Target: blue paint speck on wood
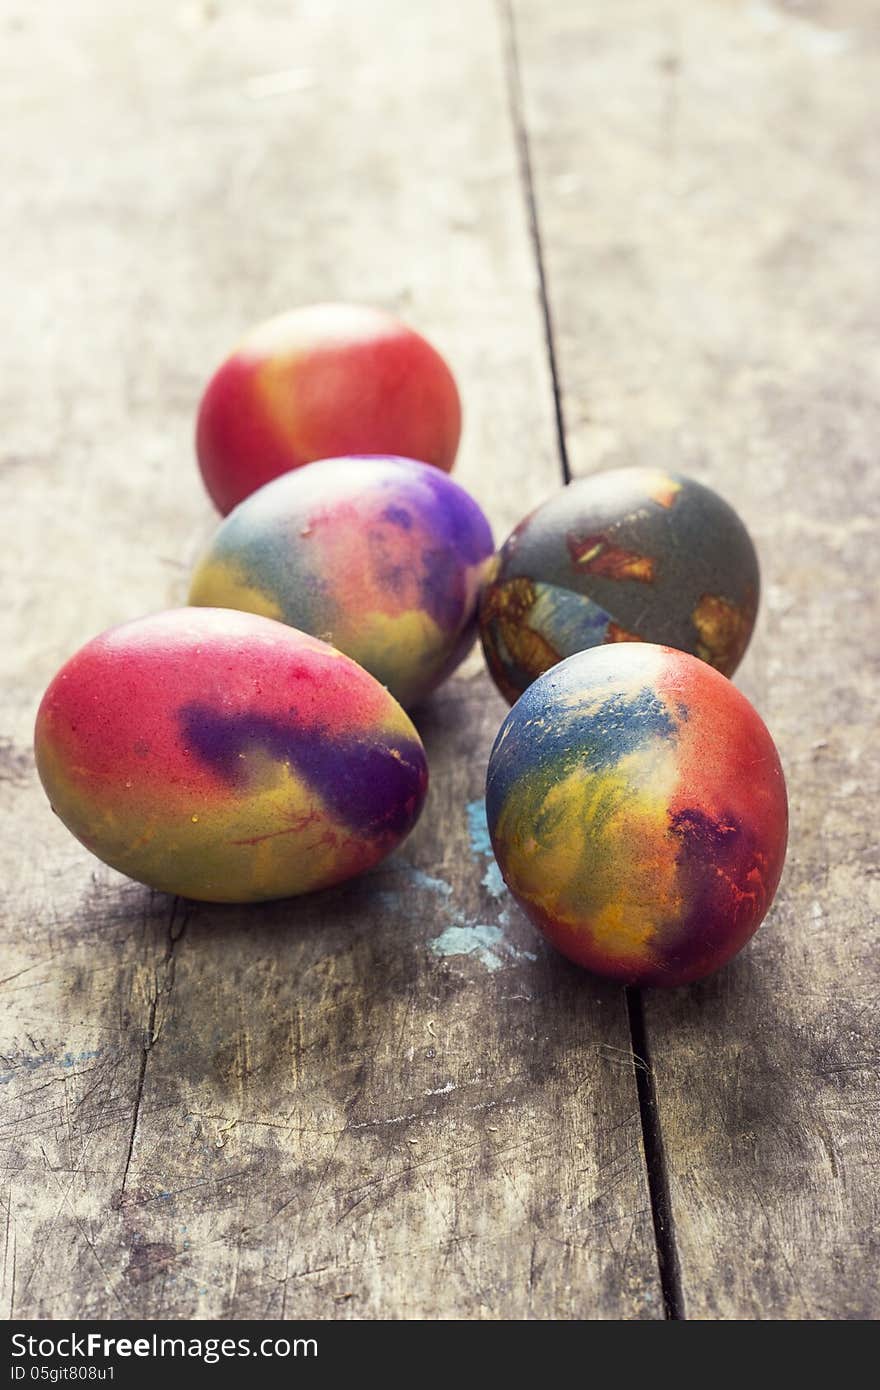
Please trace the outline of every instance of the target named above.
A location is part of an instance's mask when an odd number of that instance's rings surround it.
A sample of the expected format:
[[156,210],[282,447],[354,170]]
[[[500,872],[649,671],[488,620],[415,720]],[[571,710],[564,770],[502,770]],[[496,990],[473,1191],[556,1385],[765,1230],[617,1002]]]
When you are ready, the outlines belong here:
[[488,865],[481,881],[483,885],[493,898],[500,899],[506,892],[506,887],[497,862],[493,860]]
[[481,797],[468,803],[466,809],[469,839],[472,853],[475,857],[492,855],[492,849],[486,816],[485,802]]

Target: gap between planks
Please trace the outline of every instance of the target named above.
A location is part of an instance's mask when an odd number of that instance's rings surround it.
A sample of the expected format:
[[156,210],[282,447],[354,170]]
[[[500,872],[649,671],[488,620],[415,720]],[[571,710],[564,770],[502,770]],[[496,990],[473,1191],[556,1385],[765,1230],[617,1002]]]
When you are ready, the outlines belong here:
[[554,329],[545,270],[545,265],[533,175],[529,139],[525,118],[523,92],[515,23],[511,0],[496,0],[499,9],[503,52],[509,104],[514,133],[530,237],[535,259],[543,327],[552,387],[557,444],[564,482],[568,484],[572,479],[567,448],[567,440],[560,379],[556,354]]
[[[672,1212],[667,1165],[645,1021],[641,990],[627,987],[625,994],[634,1076],[637,1091],[644,1158],[664,1310],[667,1320],[685,1320],[681,1277]],[[552,387],[558,452],[564,484],[572,482],[568,451],[562,391],[551,308],[526,117],[515,20],[511,0],[497,0],[502,35],[509,104],[516,143],[525,208],[536,267],[541,310]]]

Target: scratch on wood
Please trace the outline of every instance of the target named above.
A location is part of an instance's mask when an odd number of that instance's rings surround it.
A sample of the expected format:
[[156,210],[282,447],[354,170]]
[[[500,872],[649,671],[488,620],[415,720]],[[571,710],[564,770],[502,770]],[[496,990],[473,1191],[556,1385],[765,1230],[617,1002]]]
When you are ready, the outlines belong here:
[[168,928],[168,940],[163,959],[165,977],[161,987],[157,980],[149,1003],[147,1023],[144,1034],[128,1144],[120,1189],[125,1193],[134,1149],[150,1051],[156,1039],[156,1018],[159,999],[162,992],[172,990],[174,975],[174,957],[176,949],[183,936],[190,918],[191,909],[183,904],[181,899],[174,897],[171,907]]

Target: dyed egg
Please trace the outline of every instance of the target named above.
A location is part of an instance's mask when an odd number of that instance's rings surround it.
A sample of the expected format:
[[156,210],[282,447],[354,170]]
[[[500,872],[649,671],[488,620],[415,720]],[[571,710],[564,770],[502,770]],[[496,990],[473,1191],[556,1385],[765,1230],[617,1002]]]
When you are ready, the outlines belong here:
[[512,704],[533,680],[568,655],[604,643],[646,641],[686,650],[731,676],[745,652],[755,622],[759,591],[759,565],[749,534],[732,508],[710,489],[690,478],[642,469],[623,469],[597,474],[570,484],[520,523],[497,555],[480,603],[480,633],[487,662],[499,690]]
[[787,839],[787,793],[778,754],[766,727],[744,696],[722,675],[688,654],[647,644],[592,649],[563,661],[532,684],[508,715],[490,756],[487,785],[487,815],[492,842],[503,877],[530,919],[565,956],[594,972],[634,985],[677,985],[700,978],[722,966],[750,939],[770,907],[783,866]]
[[389,453],[417,459],[449,472],[453,465],[461,431],[461,408],[455,381],[445,361],[425,339],[388,314],[372,308],[323,303],[287,313],[254,328],[213,375],[200,404],[196,439],[197,455],[207,490],[223,514],[265,483],[306,463],[327,457]]
[[371,867],[397,846],[418,819],[427,787],[426,756],[415,728],[388,692],[351,660],[320,641],[263,617],[236,612],[187,608],[159,614],[112,629],[91,641],[60,670],[43,697],[36,723],[36,765],[54,810],[72,833],[101,860],[156,889],[208,901],[255,901],[297,894],[335,884]]
[[223,523],[192,578],[190,603],[260,612],[328,640],[367,669],[405,706],[419,701],[458,665],[476,638],[476,601],[484,568],[494,549],[490,528],[480,508],[462,488],[435,468],[403,458],[370,457],[325,460],[275,480],[244,501]]

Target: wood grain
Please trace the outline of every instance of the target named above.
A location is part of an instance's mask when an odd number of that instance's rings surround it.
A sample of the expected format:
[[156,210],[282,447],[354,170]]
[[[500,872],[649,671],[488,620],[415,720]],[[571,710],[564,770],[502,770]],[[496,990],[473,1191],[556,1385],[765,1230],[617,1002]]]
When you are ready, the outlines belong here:
[[152,7],[69,0],[63,19],[25,5],[7,5],[0,91],[5,169],[4,303],[10,306],[0,377],[5,534],[1,649],[14,657],[14,679],[2,697],[3,1036],[4,1314],[17,1317],[660,1317],[662,1312],[623,993],[584,979],[546,951],[496,888],[479,818],[485,758],[504,709],[476,658],[420,715],[434,783],[422,826],[402,853],[368,879],[322,896],[245,911],[180,903],[149,892],[97,864],[52,820],[31,768],[30,731],[38,695],[59,664],[92,634],[121,619],[182,601],[188,567],[214,523],[192,461],[192,415],[204,377],[248,324],[291,303],[338,297],[379,303],[402,313],[446,351],[464,387],[466,434],[459,476],[487,506],[499,536],[559,483],[550,375],[495,10],[489,3],[230,6],[170,0]]
[[514,0],[525,100],[570,456],[574,473],[637,462],[688,471],[715,486],[740,509],[759,545],[765,585],[758,635],[737,680],[762,713],[779,745],[791,788],[792,830],[788,865],[776,906],[751,947],[718,977],[684,991],[647,994],[644,1005],[669,1182],[684,1315],[699,1318],[876,1318],[878,1314],[877,1088],[878,908],[875,814],[880,786],[876,732],[878,597],[876,578],[880,263],[880,204],[876,183],[880,16],[869,0],[785,4],[627,0],[613,8],[571,1]]

